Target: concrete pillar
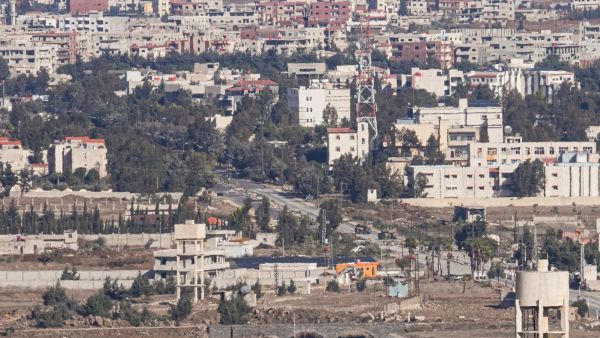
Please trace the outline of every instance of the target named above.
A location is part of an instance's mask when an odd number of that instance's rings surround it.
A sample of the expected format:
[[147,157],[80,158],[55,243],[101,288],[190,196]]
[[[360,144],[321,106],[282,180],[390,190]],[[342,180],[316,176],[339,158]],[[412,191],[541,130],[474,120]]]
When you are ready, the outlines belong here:
[[543,304],[541,300],[538,300],[537,313],[537,322],[538,326],[537,331],[537,337],[542,337],[546,336],[544,335],[547,331],[547,322],[545,322],[544,313],[544,309]]
[[570,299],[567,298],[563,299],[563,305],[560,312],[561,330],[564,332],[563,337],[565,338],[569,338],[569,300]]
[[522,314],[519,299],[515,299],[515,337],[519,338],[522,337],[520,333],[522,330]]

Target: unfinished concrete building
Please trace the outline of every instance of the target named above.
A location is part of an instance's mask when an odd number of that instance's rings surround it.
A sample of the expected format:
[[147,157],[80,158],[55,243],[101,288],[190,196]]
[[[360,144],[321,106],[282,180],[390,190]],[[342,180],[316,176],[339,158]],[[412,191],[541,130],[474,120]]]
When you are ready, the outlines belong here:
[[537,271],[523,271],[517,272],[516,281],[515,320],[515,337],[519,338],[558,337],[569,338],[569,273],[565,271],[552,272],[548,271],[548,260],[538,260]]
[[193,301],[195,304],[200,294],[200,299],[204,299],[204,241],[206,238],[205,224],[197,224],[192,220],[186,220],[184,224],[175,224],[176,255],[176,299],[180,300],[182,288],[191,288],[193,291]]

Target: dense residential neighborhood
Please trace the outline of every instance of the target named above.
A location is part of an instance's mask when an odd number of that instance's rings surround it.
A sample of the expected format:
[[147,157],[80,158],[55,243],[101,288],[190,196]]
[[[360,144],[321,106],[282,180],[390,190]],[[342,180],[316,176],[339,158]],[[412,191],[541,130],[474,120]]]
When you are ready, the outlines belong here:
[[600,0],[304,0],[0,0],[0,299],[0,335],[19,337],[78,336],[217,337],[595,337],[600,330],[600,248]]

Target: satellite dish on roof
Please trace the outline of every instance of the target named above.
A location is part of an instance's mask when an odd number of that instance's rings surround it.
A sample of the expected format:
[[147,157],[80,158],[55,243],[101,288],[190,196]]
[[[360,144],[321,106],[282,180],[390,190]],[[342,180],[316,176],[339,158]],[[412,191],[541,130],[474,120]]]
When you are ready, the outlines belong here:
[[511,135],[513,131],[512,132],[512,127],[510,125],[506,125],[504,128],[504,131],[505,135]]

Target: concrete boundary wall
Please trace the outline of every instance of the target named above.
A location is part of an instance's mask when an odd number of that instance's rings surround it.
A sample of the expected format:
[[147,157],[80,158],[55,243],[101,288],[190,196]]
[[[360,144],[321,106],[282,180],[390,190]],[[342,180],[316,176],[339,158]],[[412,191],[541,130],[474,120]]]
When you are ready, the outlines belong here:
[[[59,280],[62,274],[62,270],[42,270],[20,271],[0,271],[0,283],[7,282],[50,282],[54,283]],[[149,270],[100,270],[96,271],[90,270],[88,271],[78,271],[79,281],[98,281],[103,282],[108,277],[122,281],[135,279],[139,273],[146,274]]]
[[172,233],[166,233],[160,234],[156,233],[148,234],[143,233],[141,234],[79,234],[78,237],[87,241],[93,241],[102,238],[105,240],[105,245],[111,247],[122,247],[127,246],[131,247],[136,246],[144,246],[149,240],[153,240],[149,248],[156,249],[170,249],[174,243],[174,238]]
[[505,197],[501,198],[481,198],[477,199],[471,198],[449,199],[419,198],[400,199],[399,202],[409,205],[423,207],[444,208],[458,206],[472,206],[474,205],[482,207],[507,207],[511,206],[518,207],[530,207],[536,204],[539,206],[569,206],[573,204],[584,206],[595,206],[600,204],[600,197],[526,197],[522,198],[510,197]]
[[[62,287],[66,289],[75,290],[94,290],[103,288],[104,281],[94,280],[81,280],[73,281],[69,280],[60,281]],[[46,289],[51,287],[56,284],[56,280],[52,281],[0,281],[0,287],[30,288],[35,289]],[[119,284],[121,284],[126,288],[130,288],[134,280],[118,280]]]

